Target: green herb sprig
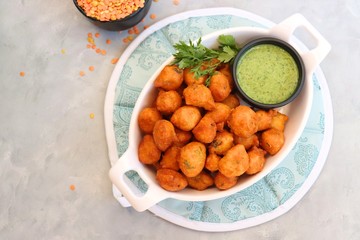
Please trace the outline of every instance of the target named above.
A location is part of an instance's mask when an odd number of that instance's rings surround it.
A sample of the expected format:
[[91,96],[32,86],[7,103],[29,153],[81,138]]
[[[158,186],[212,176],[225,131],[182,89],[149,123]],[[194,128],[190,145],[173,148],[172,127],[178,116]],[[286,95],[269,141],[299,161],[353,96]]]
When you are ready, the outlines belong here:
[[[191,68],[191,70],[194,74],[195,78],[198,78],[202,76],[208,76],[205,85],[209,86],[211,76],[213,75],[221,63],[227,63],[232,61],[240,49],[237,45],[235,40],[232,35],[221,35],[218,37],[219,49],[210,49],[201,44],[202,39],[201,38],[195,43],[190,40],[188,45],[183,40],[173,45],[176,51],[173,55],[175,59],[174,58],[173,64],[179,65],[177,66],[182,69],[187,68]],[[219,61],[211,61],[216,58]]]

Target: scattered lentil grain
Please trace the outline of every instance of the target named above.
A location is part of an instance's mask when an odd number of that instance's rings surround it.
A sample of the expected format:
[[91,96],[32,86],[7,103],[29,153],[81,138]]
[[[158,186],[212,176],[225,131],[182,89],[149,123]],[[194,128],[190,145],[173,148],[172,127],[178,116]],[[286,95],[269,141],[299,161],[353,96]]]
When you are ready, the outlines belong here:
[[112,64],[116,64],[118,62],[119,58],[113,58],[111,61]]

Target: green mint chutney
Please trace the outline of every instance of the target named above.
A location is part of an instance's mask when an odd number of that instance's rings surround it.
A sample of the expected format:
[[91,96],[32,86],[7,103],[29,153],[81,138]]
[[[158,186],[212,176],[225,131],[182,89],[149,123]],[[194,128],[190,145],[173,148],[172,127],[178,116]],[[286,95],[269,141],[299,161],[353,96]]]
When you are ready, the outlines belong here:
[[248,50],[240,59],[236,68],[237,72],[236,72],[239,85],[247,96],[258,102],[266,104],[274,104],[282,102],[288,99],[294,92],[298,84],[299,76],[299,71],[296,63],[294,59],[287,51],[280,47],[272,44],[259,44]]

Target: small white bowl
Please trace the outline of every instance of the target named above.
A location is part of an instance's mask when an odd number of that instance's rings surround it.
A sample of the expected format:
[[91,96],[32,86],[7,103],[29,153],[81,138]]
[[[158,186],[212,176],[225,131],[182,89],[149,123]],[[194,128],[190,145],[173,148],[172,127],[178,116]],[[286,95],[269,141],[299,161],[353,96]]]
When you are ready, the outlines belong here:
[[[156,174],[154,170],[142,164],[138,159],[138,146],[141,139],[142,135],[137,122],[139,112],[145,107],[152,103],[155,98],[156,93],[153,82],[164,66],[172,62],[173,58],[169,58],[153,75],[146,84],[140,94],[132,113],[129,131],[129,146],[126,151],[111,169],[109,174],[111,180],[114,184],[134,208],[138,211],[143,211],[163,200],[169,198],[188,201],[206,201],[225,197],[240,191],[250,186],[264,177],[278,165],[288,154],[294,146],[304,129],[312,106],[313,92],[312,75],[315,68],[325,57],[330,50],[330,45],[301,14],[296,14],[270,29],[266,29],[251,27],[241,27],[222,30],[202,37],[202,44],[210,48],[215,48],[218,46],[217,39],[220,34],[233,35],[238,44],[243,45],[252,40],[263,37],[271,37],[280,39],[289,43],[297,50],[303,60],[305,66],[306,78],[302,91],[294,101],[283,107],[278,110],[289,117],[284,133],[286,140],[284,145],[280,151],[274,156],[267,157],[266,163],[263,170],[257,174],[240,178],[236,186],[225,191],[221,191],[216,188],[210,188],[203,191],[199,191],[189,188],[183,190],[178,192],[169,192],[160,187],[156,179]],[[317,40],[317,45],[314,49],[309,50],[299,41],[292,36],[296,28],[302,26]],[[142,179],[148,186],[147,192],[143,194],[131,183],[125,174],[131,170],[136,171]]]

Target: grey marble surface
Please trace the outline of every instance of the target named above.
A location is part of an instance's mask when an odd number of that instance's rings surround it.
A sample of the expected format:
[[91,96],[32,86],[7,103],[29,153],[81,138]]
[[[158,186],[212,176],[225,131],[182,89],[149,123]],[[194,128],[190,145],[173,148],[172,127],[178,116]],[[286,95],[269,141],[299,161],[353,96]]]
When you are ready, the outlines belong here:
[[[360,87],[360,4],[359,0],[317,1],[280,0],[266,1],[256,0],[248,1],[222,0],[192,1],[180,0],[177,6],[170,0],[160,0],[154,2],[142,26],[146,24],[150,25],[168,16],[188,10],[209,7],[234,7],[255,13],[276,23],[297,12],[303,14],[325,37],[332,45],[332,51],[321,64],[331,93],[334,115],[334,135],[327,161],[319,177],[311,189],[297,205],[285,214],[269,222],[247,229],[222,233],[197,232],[175,225],[155,216],[149,211],[139,213],[130,208],[122,208],[112,195],[108,172],[110,165],[108,158],[103,116],[104,100],[108,82],[115,65],[111,63],[112,59],[121,55],[128,44],[121,41],[128,36],[127,32],[108,32],[98,29],[86,21],[77,11],[70,0],[65,1],[15,0],[0,1],[0,239],[204,239],[360,239],[360,194],[358,190],[360,162],[358,158],[360,125],[360,99],[357,94]],[[86,47],[88,32],[100,32],[100,37],[95,39],[99,47],[108,50],[106,55],[97,54]],[[95,71],[88,71],[89,66],[95,66]],[[155,19],[148,17],[153,13],[157,15]],[[86,73],[82,78],[79,74],[80,70]],[[111,44],[106,44],[106,39],[111,39]],[[19,76],[23,70],[26,76]],[[70,190],[72,184],[76,189]]]

